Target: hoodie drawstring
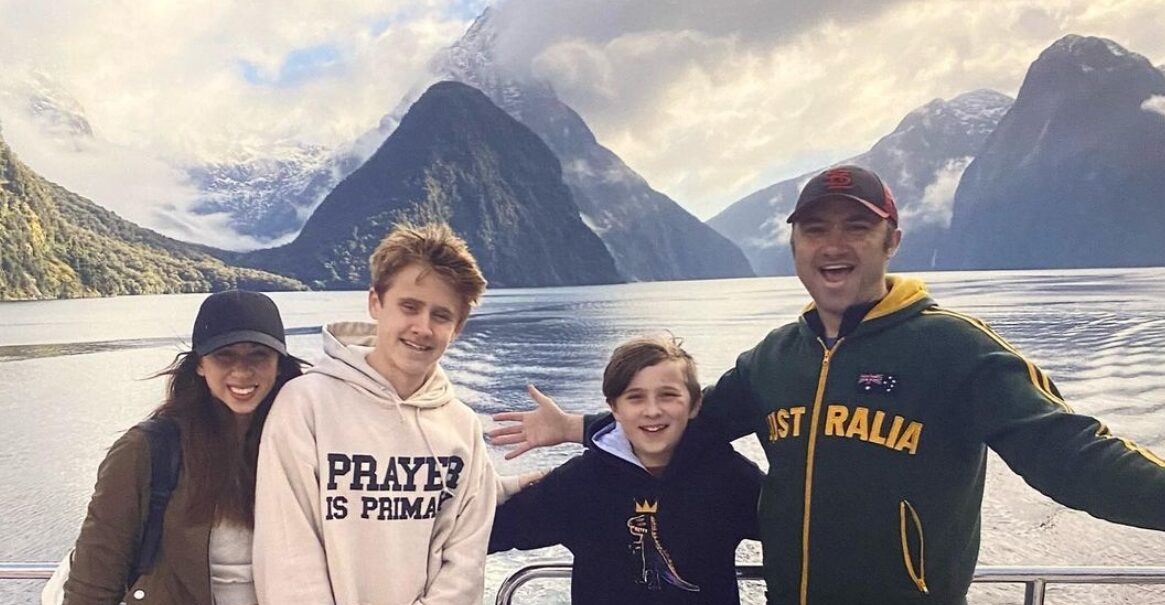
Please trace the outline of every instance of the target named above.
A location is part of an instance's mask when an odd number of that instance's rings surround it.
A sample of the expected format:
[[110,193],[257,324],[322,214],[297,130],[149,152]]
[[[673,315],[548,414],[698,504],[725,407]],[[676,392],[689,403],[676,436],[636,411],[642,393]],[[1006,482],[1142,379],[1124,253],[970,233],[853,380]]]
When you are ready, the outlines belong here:
[[[429,452],[430,456],[432,456],[441,475],[442,481],[442,495],[447,494],[450,499],[454,494],[448,485],[446,465],[442,465],[439,458],[432,445],[426,432],[421,424],[420,412],[420,408],[414,407],[415,417],[418,429]],[[396,404],[399,410],[399,403]],[[445,499],[441,498],[439,501]]]

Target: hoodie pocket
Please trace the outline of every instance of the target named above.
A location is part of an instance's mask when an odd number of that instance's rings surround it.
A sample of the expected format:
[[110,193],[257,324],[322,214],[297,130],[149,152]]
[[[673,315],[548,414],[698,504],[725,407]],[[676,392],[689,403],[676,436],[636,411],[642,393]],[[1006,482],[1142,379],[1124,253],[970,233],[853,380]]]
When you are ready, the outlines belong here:
[[[925,542],[922,522],[916,510],[906,499],[899,502],[899,519],[901,548],[905,569],[911,580],[920,592],[924,594],[930,594],[925,579]],[[918,549],[911,548],[915,541]],[[917,558],[913,553],[917,550]]]

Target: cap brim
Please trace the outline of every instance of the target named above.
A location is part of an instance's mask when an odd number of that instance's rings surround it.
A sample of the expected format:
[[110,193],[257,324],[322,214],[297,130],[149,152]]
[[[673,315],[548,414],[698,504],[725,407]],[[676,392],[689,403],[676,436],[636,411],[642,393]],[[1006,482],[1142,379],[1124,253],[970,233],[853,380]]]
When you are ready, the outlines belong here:
[[812,205],[822,200],[834,198],[843,198],[852,200],[861,204],[876,215],[884,219],[890,219],[890,213],[859,197],[847,194],[839,193],[830,193],[812,199],[800,205],[787,219],[786,223],[791,223],[795,222],[799,214]]
[[286,355],[287,351],[284,343],[268,334],[252,330],[240,330],[219,335],[209,339],[194,349],[195,353],[201,356],[207,355],[220,348],[243,342],[251,342],[267,346],[282,355]]

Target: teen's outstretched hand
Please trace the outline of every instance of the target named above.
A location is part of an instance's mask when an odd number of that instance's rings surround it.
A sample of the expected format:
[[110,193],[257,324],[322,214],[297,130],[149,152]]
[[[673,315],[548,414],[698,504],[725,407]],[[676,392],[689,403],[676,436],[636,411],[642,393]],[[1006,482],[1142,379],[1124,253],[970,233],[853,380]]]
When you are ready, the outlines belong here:
[[505,454],[505,459],[512,459],[534,448],[557,445],[562,443],[573,442],[581,443],[583,435],[583,419],[581,415],[565,413],[555,402],[532,385],[527,385],[527,391],[537,406],[532,410],[521,412],[503,412],[492,415],[493,420],[499,422],[514,422],[518,423],[493,429],[487,433],[491,443],[497,445],[514,445],[514,448]]

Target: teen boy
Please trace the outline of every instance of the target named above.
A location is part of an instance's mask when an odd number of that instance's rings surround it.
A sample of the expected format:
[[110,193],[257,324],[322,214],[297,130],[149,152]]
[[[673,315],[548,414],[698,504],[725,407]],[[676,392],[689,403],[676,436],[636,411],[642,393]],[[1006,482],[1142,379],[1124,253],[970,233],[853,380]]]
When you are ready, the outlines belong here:
[[375,323],[338,322],[323,328],[325,360],[283,389],[273,407],[262,438],[258,465],[254,559],[259,602],[283,605],[300,603],[353,605],[424,604],[478,604],[482,599],[484,558],[496,503],[495,478],[475,412],[454,397],[453,388],[438,363],[487,285],[466,244],[445,225],[396,226],[372,254],[368,310]]
[[591,428],[592,448],[562,465],[497,509],[489,550],[530,549],[562,544],[574,554],[571,589],[573,605],[633,603],[682,604],[726,604],[739,602],[734,553],[741,539],[757,537],[756,505],[763,475],[756,465],[739,455],[711,423],[695,417],[702,400],[694,361],[672,337],[638,337],[616,348],[604,372],[603,393],[613,415]]

